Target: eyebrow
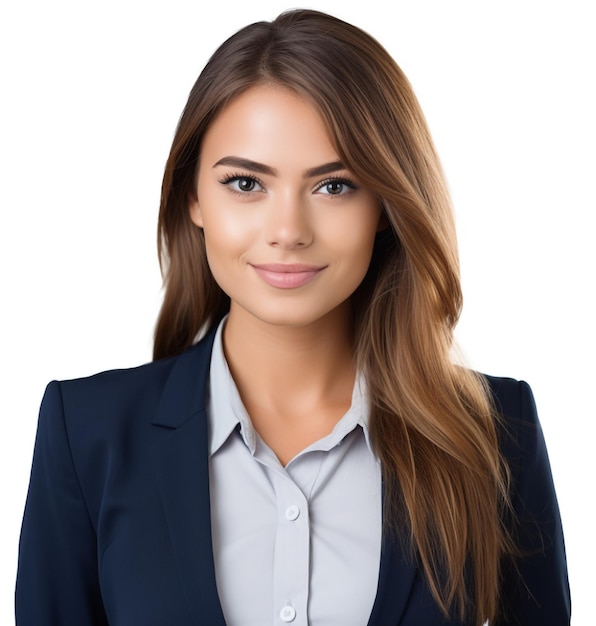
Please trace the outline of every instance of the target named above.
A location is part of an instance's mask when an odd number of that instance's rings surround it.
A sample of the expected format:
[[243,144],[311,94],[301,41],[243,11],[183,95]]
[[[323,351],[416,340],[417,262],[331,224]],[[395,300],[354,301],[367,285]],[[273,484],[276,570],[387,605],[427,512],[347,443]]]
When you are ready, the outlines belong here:
[[[215,163],[214,167],[223,165],[239,167],[245,169],[255,172],[268,175],[277,176],[277,170],[265,164],[241,157],[231,156],[226,156]],[[310,168],[304,172],[304,178],[309,178],[332,173],[341,170],[346,169],[344,165],[341,161],[335,161]]]

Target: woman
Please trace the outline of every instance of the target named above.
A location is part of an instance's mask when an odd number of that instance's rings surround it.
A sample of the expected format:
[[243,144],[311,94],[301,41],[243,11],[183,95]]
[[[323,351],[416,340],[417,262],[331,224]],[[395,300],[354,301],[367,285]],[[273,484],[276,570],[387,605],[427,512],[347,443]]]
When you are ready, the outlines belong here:
[[406,78],[381,46],[362,31],[320,12],[296,11],[242,29],[219,48],[196,81],[177,129],[162,185],[159,244],[166,289],[155,337],[154,363],[133,370],[108,372],[86,379],[49,384],[43,401],[21,541],[16,607],[18,624],[176,624],[401,624],[568,624],[570,607],[562,531],[548,461],[530,389],[525,383],[483,376],[451,363],[449,355],[461,303],[454,229],[445,182],[422,114]]

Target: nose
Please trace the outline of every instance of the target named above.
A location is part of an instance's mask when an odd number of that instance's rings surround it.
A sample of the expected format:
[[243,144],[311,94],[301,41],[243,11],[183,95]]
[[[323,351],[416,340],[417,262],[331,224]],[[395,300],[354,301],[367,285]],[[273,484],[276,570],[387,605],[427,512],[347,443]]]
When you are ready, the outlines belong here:
[[313,231],[308,216],[307,208],[300,198],[288,194],[277,202],[273,202],[270,208],[266,230],[266,237],[268,245],[284,249],[295,249],[309,246],[313,240]]

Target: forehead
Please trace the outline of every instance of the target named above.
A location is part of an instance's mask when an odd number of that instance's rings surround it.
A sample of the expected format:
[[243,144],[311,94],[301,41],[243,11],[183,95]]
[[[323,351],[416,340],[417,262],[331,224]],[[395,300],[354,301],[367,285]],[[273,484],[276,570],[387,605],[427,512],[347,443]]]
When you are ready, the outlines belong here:
[[337,160],[338,156],[333,144],[329,130],[318,110],[310,100],[284,87],[273,85],[259,85],[249,89],[232,100],[216,117],[205,134],[202,145],[201,156],[208,159],[232,155],[245,157],[280,167],[286,162],[302,162],[308,167],[322,160]]

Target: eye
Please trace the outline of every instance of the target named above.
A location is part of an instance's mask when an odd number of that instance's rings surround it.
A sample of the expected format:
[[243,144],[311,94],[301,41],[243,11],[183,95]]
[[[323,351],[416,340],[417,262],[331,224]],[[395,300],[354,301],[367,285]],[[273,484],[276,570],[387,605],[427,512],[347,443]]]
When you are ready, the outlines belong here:
[[357,189],[356,185],[351,181],[345,178],[334,178],[322,181],[315,189],[315,192],[334,196],[345,195]]
[[256,177],[248,175],[230,174],[232,175],[227,175],[219,181],[222,184],[229,187],[233,191],[237,193],[247,193],[264,191],[263,187]]

